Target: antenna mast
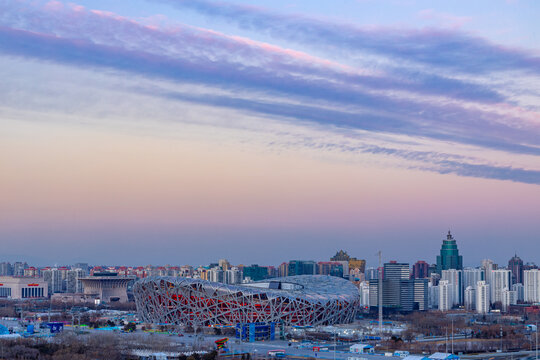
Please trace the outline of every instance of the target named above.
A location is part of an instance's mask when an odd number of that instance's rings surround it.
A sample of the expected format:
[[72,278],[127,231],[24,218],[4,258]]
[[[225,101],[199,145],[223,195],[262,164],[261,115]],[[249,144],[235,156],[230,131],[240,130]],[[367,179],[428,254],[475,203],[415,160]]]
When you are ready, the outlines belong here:
[[378,279],[378,305],[379,327],[379,334],[382,340],[382,333],[383,311],[383,288],[382,284],[383,280],[382,271],[382,253],[380,250],[378,253],[379,258]]

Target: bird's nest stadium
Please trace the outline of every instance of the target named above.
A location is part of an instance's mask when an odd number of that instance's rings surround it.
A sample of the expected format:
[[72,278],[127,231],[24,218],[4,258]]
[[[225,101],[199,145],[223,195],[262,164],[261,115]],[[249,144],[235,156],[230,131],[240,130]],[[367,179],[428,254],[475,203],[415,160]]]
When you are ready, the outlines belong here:
[[300,275],[273,279],[246,284],[230,285],[198,279],[175,277],[149,277],[136,282],[133,289],[138,312],[141,319],[146,322],[198,326],[264,322],[269,323],[274,322],[289,326],[327,325],[353,322],[359,303],[359,291],[351,282],[338,277],[319,275]]

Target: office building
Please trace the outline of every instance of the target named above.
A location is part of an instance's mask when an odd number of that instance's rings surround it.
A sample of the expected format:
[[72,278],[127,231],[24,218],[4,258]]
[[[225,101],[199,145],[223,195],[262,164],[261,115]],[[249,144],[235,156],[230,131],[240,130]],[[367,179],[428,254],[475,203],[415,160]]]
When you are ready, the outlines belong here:
[[[382,289],[382,293],[383,308],[406,312],[411,312],[414,308],[414,281],[408,278],[410,275],[409,264],[405,263],[399,263],[392,261],[384,264]],[[378,289],[379,279],[374,279],[369,281],[369,286],[370,306],[378,306]]]
[[413,279],[419,279],[428,278],[429,276],[429,265],[427,262],[423,261],[417,261],[413,266],[412,270],[412,274],[411,274]]
[[307,275],[315,275],[317,270],[317,264],[313,261],[291,260],[288,265],[288,276]]
[[459,253],[456,241],[452,236],[450,231],[448,231],[447,238],[443,242],[440,252],[440,254],[437,258],[437,271],[440,275],[442,270],[455,269],[462,270],[462,257]]
[[514,257],[511,258],[508,263],[508,269],[511,271],[512,275],[512,284],[521,283],[523,283],[523,263],[522,259],[517,256],[515,253]]
[[256,264],[252,264],[251,266],[244,266],[243,269],[243,275],[244,279],[248,279],[252,281],[260,281],[265,279],[268,278],[268,268],[266,267],[260,266]]
[[383,267],[383,276],[384,280],[410,280],[410,271],[408,263],[398,263],[395,261],[390,261],[389,263],[385,263]]
[[478,281],[476,289],[476,312],[480,314],[485,314],[489,312],[490,306],[490,294],[489,285],[484,281]]
[[414,289],[414,309],[416,310],[423,311],[428,310],[429,304],[428,295],[429,297],[428,288],[428,279],[424,278],[413,279]]
[[524,284],[524,301],[528,303],[535,303],[540,302],[540,270],[536,269],[532,269],[530,270],[524,270],[524,278],[523,276]]

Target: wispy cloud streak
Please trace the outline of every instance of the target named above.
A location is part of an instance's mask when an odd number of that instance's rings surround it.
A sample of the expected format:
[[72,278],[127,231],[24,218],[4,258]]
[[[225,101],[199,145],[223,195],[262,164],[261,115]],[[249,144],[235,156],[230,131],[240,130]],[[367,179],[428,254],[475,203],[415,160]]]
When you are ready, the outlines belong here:
[[[500,151],[540,156],[540,123],[529,120],[539,114],[521,109],[511,104],[497,92],[476,84],[422,73],[412,77],[409,72],[401,80],[384,73],[375,74],[304,53],[246,39],[227,36],[211,31],[184,26],[173,29],[155,29],[118,16],[60,4],[41,6],[34,3],[16,2],[0,4],[0,53],[27,57],[93,69],[109,69],[173,82],[198,84],[226,91],[228,95],[200,95],[161,90],[151,87],[136,89],[142,93],[164,98],[230,108],[275,117],[303,125],[325,126],[328,132],[337,129],[359,129],[374,133],[389,133],[469,145]],[[470,162],[466,159],[434,151],[429,154],[385,146],[374,147],[360,146],[357,151],[364,153],[382,154],[426,164],[416,167],[436,172],[535,183],[540,183],[537,168],[526,169]],[[245,11],[260,11],[256,9],[241,8]],[[344,152],[348,147],[336,145]],[[208,7],[214,3],[204,2]]]
[[202,0],[150,0],[157,2],[166,3],[182,8],[188,8],[213,17],[220,17],[245,29],[263,31],[272,36],[328,49],[338,50],[346,53],[363,52],[370,52],[404,60],[453,70],[464,73],[481,73],[520,69],[540,75],[540,56],[525,50],[500,46],[482,38],[458,31],[433,28],[418,30],[398,28],[372,27],[368,28],[330,22],[301,15],[284,15],[253,6],[243,6],[225,2]]

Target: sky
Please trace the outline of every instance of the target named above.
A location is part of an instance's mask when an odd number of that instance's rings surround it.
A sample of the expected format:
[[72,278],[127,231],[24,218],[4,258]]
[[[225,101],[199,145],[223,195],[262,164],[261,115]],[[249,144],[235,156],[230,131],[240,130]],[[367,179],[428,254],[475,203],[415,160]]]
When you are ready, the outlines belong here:
[[455,236],[466,266],[477,266],[484,257],[504,265],[516,252],[524,261],[540,263],[540,2],[533,0],[424,1],[420,0],[262,0],[258,1],[168,0],[93,1],[0,0],[0,261],[26,261],[39,266],[80,262],[125,265],[156,264],[207,264],[226,257],[233,264],[277,265],[290,259],[327,260],[341,248],[375,266],[379,249],[385,260],[434,262],[449,228]]

